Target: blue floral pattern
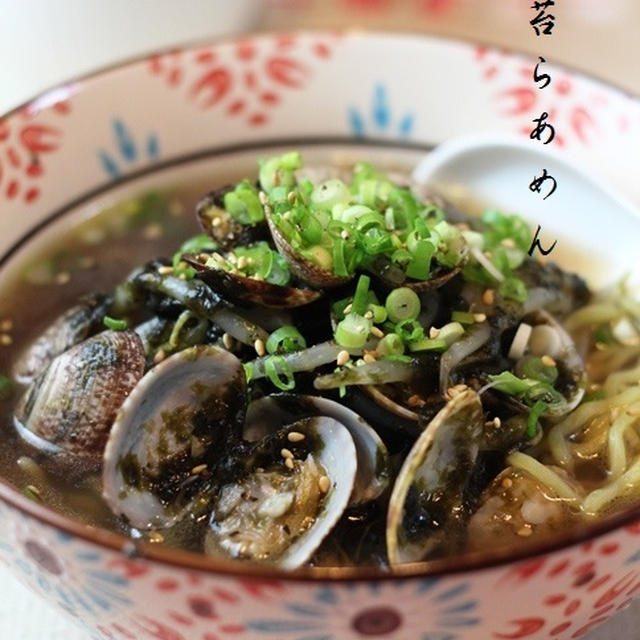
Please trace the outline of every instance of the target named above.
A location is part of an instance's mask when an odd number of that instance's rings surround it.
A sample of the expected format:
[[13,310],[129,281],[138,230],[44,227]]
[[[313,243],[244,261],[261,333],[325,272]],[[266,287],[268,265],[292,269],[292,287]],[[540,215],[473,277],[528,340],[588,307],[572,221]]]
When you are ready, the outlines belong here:
[[[282,602],[283,614],[273,618],[255,618],[247,621],[248,628],[264,637],[295,640],[343,640],[347,638],[373,637],[377,636],[392,639],[405,640],[409,637],[419,640],[456,640],[460,630],[476,626],[481,621],[476,612],[478,601],[470,595],[470,585],[464,582],[453,585],[443,585],[436,579],[410,581],[357,583],[337,587],[323,586],[311,591],[311,599],[305,602],[290,600]],[[423,632],[425,626],[431,627],[429,631]]]
[[112,123],[113,132],[116,150],[115,154],[102,149],[98,151],[98,158],[103,169],[110,178],[115,179],[122,175],[124,166],[136,164],[142,160],[153,161],[159,157],[160,151],[158,139],[156,133],[149,133],[141,144],[136,143],[132,133],[121,119],[115,118]]
[[356,137],[367,137],[373,135],[388,134],[405,138],[410,136],[413,130],[414,122],[414,116],[413,112],[407,112],[398,117],[393,114],[390,104],[386,85],[379,83],[374,88],[368,116],[364,115],[363,111],[356,107],[349,107],[348,112],[348,121],[351,130]]

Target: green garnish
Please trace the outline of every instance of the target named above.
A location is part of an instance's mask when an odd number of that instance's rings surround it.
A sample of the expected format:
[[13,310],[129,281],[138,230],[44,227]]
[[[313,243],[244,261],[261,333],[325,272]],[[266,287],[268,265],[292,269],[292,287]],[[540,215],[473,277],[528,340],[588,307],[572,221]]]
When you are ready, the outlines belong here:
[[497,375],[489,375],[488,377],[490,381],[491,387],[509,395],[520,396],[524,394],[533,386],[539,384],[538,380],[524,379],[520,378],[508,371],[505,371]]
[[417,320],[405,320],[397,323],[395,326],[395,333],[406,343],[414,342],[423,338],[424,336],[424,330]]
[[279,355],[272,355],[265,360],[264,365],[265,373],[274,386],[283,391],[292,390],[295,386],[295,381],[292,369],[284,358]]
[[368,291],[369,293],[370,278],[366,275],[361,275],[358,280],[352,304],[352,312],[363,316],[367,310],[369,300]]
[[449,345],[447,344],[446,340],[439,338],[423,338],[423,339],[415,341],[409,344],[409,350],[413,352],[424,351],[443,351],[447,349]]
[[379,340],[376,350],[380,354],[387,357],[397,355],[402,355],[406,349],[403,341],[399,335],[395,333],[389,333]]
[[538,399],[533,406],[529,414],[527,421],[527,427],[525,433],[526,436],[530,439],[534,438],[537,433],[539,427],[538,422],[539,419],[548,408],[548,405],[544,402]]
[[462,325],[458,322],[450,322],[439,329],[438,338],[444,340],[447,344],[449,346],[455,342],[464,335],[464,329]]
[[466,325],[474,324],[475,322],[474,314],[470,312],[456,311],[452,311],[451,318],[452,322],[457,322],[461,324]]
[[516,277],[509,277],[498,284],[498,293],[505,298],[513,300],[521,303],[527,301],[528,293],[526,287],[523,281]]
[[407,287],[400,287],[390,292],[385,302],[385,306],[390,320],[395,323],[405,320],[410,320],[414,319],[419,315],[421,308],[420,300],[417,294],[411,289]]
[[541,358],[531,356],[526,358],[522,366],[522,371],[526,377],[546,383],[553,384],[558,377],[558,371],[556,367],[547,365],[543,362]]
[[337,325],[335,332],[335,339],[338,344],[347,348],[361,348],[366,342],[369,336],[372,326],[372,321],[358,314],[350,313]]
[[295,327],[291,325],[285,325],[272,332],[266,342],[266,349],[269,354],[274,354],[287,353],[307,348],[306,340]]
[[109,329],[116,331],[122,331],[127,329],[127,324],[126,320],[119,319],[113,318],[107,315],[105,315],[103,319],[103,324]]
[[259,198],[257,189],[248,180],[244,180],[237,184],[233,191],[226,193],[223,198],[224,209],[230,214],[233,219],[242,224],[254,224],[263,221],[265,217],[262,205]]

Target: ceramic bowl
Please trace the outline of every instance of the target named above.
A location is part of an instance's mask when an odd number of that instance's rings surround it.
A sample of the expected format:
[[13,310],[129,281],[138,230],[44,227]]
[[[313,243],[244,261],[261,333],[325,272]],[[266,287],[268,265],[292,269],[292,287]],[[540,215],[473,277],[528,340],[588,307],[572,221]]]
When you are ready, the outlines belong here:
[[[5,274],[44,237],[62,234],[72,221],[146,188],[206,178],[211,185],[252,170],[257,158],[276,148],[301,148],[312,160],[325,161],[341,154],[409,166],[440,141],[467,133],[489,132],[530,134],[533,118],[547,110],[557,128],[556,150],[595,173],[634,202],[639,202],[640,105],[638,101],[604,84],[549,64],[554,83],[542,92],[532,82],[533,60],[489,48],[437,39],[378,34],[324,32],[260,36],[161,54],[60,86],[0,120],[0,254]],[[329,570],[313,578],[303,573],[290,576],[134,543],[116,534],[80,525],[28,500],[4,482],[0,486],[0,558],[24,582],[87,628],[87,637],[105,639],[219,640],[223,638],[289,640],[361,640],[367,636],[398,640],[469,640],[579,637],[627,605],[640,590],[640,516],[636,513],[545,549],[509,557],[494,555],[407,568],[403,575],[385,578],[371,572]],[[593,245],[598,241],[598,226],[616,221],[583,220],[577,211],[552,212],[543,220],[532,220],[568,236],[577,224],[590,228]],[[526,175],[522,187],[526,191],[533,176]]]

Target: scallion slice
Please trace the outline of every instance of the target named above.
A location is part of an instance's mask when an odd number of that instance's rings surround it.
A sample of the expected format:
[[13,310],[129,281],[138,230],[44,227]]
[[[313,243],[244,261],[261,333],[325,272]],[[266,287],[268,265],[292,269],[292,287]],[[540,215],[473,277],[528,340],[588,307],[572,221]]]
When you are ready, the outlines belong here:
[[122,331],[127,328],[127,324],[126,320],[113,318],[107,315],[105,315],[103,319],[103,324],[109,329],[116,331]]
[[305,339],[295,327],[291,325],[285,325],[272,332],[266,342],[266,349],[269,354],[287,353],[307,348]]
[[295,380],[291,368],[283,357],[279,355],[273,355],[266,359],[264,365],[267,376],[274,386],[283,391],[292,390],[295,386]]
[[418,296],[414,291],[407,287],[399,287],[391,292],[384,303],[390,320],[396,323],[405,320],[414,319],[419,315],[421,308],[420,300]]
[[372,321],[362,316],[354,313],[350,313],[336,326],[335,339],[338,344],[344,347],[351,348],[360,348],[365,344],[369,336],[372,325]]

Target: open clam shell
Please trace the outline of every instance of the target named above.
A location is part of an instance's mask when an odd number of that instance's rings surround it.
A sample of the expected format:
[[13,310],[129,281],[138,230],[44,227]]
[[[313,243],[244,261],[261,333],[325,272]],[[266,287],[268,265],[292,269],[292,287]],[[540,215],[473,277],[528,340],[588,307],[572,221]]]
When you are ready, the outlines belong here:
[[466,484],[471,476],[478,454],[483,428],[483,412],[479,396],[473,391],[467,390],[454,397],[432,420],[413,446],[399,473],[390,498],[387,522],[387,550],[389,561],[392,565],[423,560],[443,542],[443,536],[454,520],[463,516],[463,496]]
[[195,467],[212,463],[211,453],[234,436],[239,436],[244,417],[246,377],[241,362],[229,352],[212,346],[196,346],[172,355],[147,373],[126,400],[116,418],[104,452],[103,495],[113,512],[126,518],[129,524],[140,529],[166,528],[182,518],[206,482],[206,475],[191,472]]
[[274,284],[266,281],[234,274],[214,267],[208,267],[198,260],[197,256],[189,255],[184,255],[183,259],[196,270],[200,279],[225,298],[235,302],[246,303],[271,308],[294,308],[308,304],[318,299],[323,294],[318,291]]
[[230,250],[235,246],[248,244],[268,238],[268,228],[264,222],[244,225],[238,222],[224,209],[223,202],[224,195],[233,188],[229,186],[210,192],[196,204],[196,215],[201,228],[213,238],[223,250]]
[[105,331],[72,347],[52,360],[48,367],[36,378],[19,403],[13,420],[20,435],[32,445],[56,457],[65,465],[72,465],[80,461],[95,467],[99,464],[112,423],[118,410],[143,374],[145,365],[145,354],[139,337],[132,331]]
[[300,420],[266,440],[278,446],[288,442],[286,437],[288,432],[304,435],[304,443],[313,443],[305,458],[281,457],[268,467],[263,460],[260,466],[241,478],[221,487],[214,505],[205,541],[205,551],[213,556],[222,554],[241,559],[273,563],[285,569],[294,569],[307,562],[343,514],[353,490],[357,465],[356,449],[350,433],[340,422],[325,416],[317,416]]
[[357,460],[357,473],[348,506],[354,506],[374,500],[381,495],[388,486],[391,472],[388,451],[382,439],[364,419],[352,410],[327,398],[306,395],[276,394],[264,397],[250,404],[248,408],[245,426],[245,438],[254,441],[277,429],[279,425],[288,424],[301,417],[314,416],[327,416],[341,423],[349,432],[355,444]]
[[300,280],[314,287],[321,288],[330,288],[339,286],[345,284],[351,280],[353,276],[339,276],[323,268],[301,255],[285,238],[275,223],[270,212],[266,209],[265,214],[269,227],[273,241],[281,255],[286,259],[293,274]]

